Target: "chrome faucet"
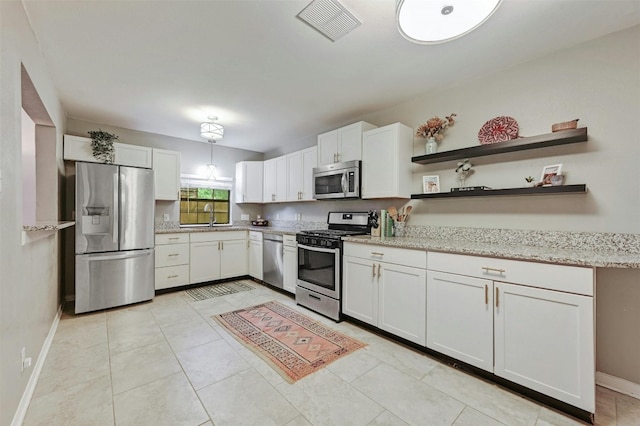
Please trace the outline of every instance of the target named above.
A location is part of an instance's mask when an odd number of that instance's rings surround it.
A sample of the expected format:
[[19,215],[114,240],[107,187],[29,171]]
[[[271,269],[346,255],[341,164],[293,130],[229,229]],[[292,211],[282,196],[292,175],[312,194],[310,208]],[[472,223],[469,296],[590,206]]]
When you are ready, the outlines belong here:
[[209,212],[210,216],[209,221],[209,227],[212,227],[215,222],[214,219],[214,212],[211,203],[206,203],[203,210],[205,212]]

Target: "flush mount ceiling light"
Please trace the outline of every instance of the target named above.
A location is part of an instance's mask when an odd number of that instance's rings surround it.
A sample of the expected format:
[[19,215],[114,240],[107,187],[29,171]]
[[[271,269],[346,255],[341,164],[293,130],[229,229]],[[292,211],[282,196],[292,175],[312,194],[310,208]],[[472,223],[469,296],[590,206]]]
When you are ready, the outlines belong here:
[[434,44],[449,41],[465,35],[480,26],[497,10],[502,0],[443,0],[399,0],[397,4],[396,16],[399,31],[403,37],[415,43],[422,44]]
[[200,136],[210,141],[215,141],[223,139],[224,133],[224,127],[221,125],[214,122],[219,118],[215,116],[210,116],[207,118],[211,121],[201,123],[200,128]]

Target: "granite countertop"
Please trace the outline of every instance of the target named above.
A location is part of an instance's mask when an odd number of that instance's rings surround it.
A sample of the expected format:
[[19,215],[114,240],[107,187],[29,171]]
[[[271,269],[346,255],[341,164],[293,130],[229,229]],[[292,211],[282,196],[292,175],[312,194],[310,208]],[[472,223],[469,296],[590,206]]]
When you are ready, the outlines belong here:
[[283,228],[266,226],[255,227],[257,226],[235,226],[223,226],[211,227],[205,226],[199,227],[195,226],[191,227],[169,228],[163,229],[155,229],[155,234],[184,233],[216,232],[242,231],[254,231],[274,233],[284,235],[284,234],[291,235],[295,235],[298,230],[291,228]]
[[39,221],[32,225],[23,225],[23,231],[27,232],[48,231],[58,231],[75,225],[75,221]]
[[544,247],[521,244],[507,244],[476,242],[451,239],[445,240],[420,237],[387,237],[353,236],[351,237],[343,237],[343,241],[376,245],[389,246],[401,248],[485,256],[560,264],[593,267],[622,268],[640,268],[640,255],[626,252],[588,249],[575,249]]

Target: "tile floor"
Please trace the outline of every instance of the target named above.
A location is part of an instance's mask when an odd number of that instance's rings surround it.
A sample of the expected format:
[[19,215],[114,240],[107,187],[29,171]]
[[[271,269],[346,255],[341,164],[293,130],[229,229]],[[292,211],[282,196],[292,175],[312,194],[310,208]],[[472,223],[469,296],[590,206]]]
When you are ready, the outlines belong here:
[[[25,419],[24,425],[218,425],[509,425],[575,425],[584,424],[499,387],[451,368],[425,355],[346,322],[337,324],[302,308],[297,308],[347,334],[368,343],[366,347],[293,384],[288,384],[261,359],[240,344],[209,316],[272,300],[295,306],[293,299],[253,282],[255,290],[194,302],[182,291],[158,296],[151,302],[80,316],[63,314]],[[640,425],[640,401],[602,388],[597,388],[597,425]]]

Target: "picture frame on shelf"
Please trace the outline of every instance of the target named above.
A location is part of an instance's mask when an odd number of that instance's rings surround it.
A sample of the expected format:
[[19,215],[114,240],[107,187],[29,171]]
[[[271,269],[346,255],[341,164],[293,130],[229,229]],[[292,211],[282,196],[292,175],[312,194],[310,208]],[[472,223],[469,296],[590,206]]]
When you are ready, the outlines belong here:
[[[552,177],[557,176],[561,176],[562,172],[562,163],[559,164],[549,165],[543,168],[541,177],[540,181],[543,186],[552,186]],[[561,185],[561,183],[555,183],[557,185]],[[556,182],[559,180],[556,177]]]
[[423,176],[423,193],[427,194],[440,193],[440,188],[439,175],[429,175],[427,176]]

